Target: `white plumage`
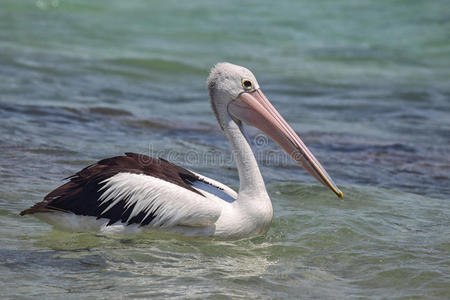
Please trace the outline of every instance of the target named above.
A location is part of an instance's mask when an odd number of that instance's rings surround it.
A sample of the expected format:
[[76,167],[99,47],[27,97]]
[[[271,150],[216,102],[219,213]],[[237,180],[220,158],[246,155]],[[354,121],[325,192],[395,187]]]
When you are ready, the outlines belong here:
[[111,201],[111,204],[104,210],[106,211],[110,209],[120,201],[125,201],[129,207],[135,204],[129,218],[130,219],[141,212],[145,212],[147,217],[151,212],[157,216],[150,222],[149,226],[166,228],[178,225],[187,226],[212,226],[217,220],[221,213],[224,201],[211,194],[207,196],[207,201],[200,195],[158,178],[141,174],[120,173],[104,181],[105,185],[102,188],[103,193],[99,200],[104,203]]

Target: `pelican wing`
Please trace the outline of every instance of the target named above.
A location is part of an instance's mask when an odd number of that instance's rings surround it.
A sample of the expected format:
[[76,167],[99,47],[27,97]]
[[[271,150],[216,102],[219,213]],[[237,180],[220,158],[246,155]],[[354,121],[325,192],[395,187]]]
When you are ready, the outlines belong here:
[[234,190],[227,186],[215,180],[197,173],[190,171],[197,177],[196,181],[191,182],[193,188],[200,192],[204,194],[211,194],[225,201],[230,203],[234,202],[237,198],[237,194]]
[[198,175],[185,169],[170,163],[163,159],[156,159],[148,156],[132,153],[126,153],[126,155],[105,159],[87,167],[69,178],[69,182],[59,187],[47,195],[43,201],[22,212],[21,215],[43,212],[63,211],[73,213],[77,215],[92,216],[109,219],[108,225],[120,222],[127,224],[137,224],[141,226],[168,227],[179,225],[192,226],[208,226],[213,225],[221,214],[223,203],[219,198],[210,196],[195,188],[193,184],[203,180]]

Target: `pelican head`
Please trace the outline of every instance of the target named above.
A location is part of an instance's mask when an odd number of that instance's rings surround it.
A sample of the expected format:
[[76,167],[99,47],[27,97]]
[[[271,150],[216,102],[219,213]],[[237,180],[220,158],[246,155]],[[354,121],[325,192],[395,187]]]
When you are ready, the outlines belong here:
[[318,181],[331,189],[338,197],[343,198],[343,194],[336,185],[323,167],[299,137],[272,105],[262,92],[254,75],[246,68],[228,63],[218,63],[211,71],[208,81],[208,86],[212,107],[222,129],[222,130],[227,131],[237,127],[241,129],[240,122],[256,127],[265,133],[301,166]]

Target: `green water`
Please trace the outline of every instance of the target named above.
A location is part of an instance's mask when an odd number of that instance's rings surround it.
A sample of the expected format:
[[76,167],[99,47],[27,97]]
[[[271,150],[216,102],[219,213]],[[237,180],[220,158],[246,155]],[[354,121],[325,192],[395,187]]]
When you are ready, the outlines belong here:
[[[210,1],[30,1],[0,0],[0,292],[3,298],[77,299],[166,298],[193,298],[416,299],[450,299],[450,27],[449,1],[229,1],[218,4]],[[266,236],[240,241],[220,241],[155,234],[120,236],[61,233],[31,217],[20,217],[17,213],[38,201],[70,175],[94,161],[128,151],[157,155],[238,188],[237,170],[229,159],[228,144],[219,130],[209,106],[205,84],[209,69],[221,60],[249,67],[255,74],[265,94],[308,145],[346,195],[342,202],[282,154],[274,143],[256,144],[255,148],[275,211],[273,223]],[[211,150],[221,153],[223,159],[213,162],[203,159]],[[258,131],[250,131],[251,138],[260,139]]]

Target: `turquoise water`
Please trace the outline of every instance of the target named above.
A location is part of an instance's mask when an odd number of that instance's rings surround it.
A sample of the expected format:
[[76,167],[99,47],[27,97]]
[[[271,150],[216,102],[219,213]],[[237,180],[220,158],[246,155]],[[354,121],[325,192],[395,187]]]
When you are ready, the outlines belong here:
[[[166,297],[351,299],[450,299],[450,154],[450,22],[448,1],[244,1],[230,1],[220,4],[207,1],[28,1],[0,0],[0,291],[4,298],[133,298]],[[129,151],[161,156],[238,188],[237,170],[229,158],[228,145],[219,130],[209,106],[205,84],[209,69],[218,61],[228,61],[248,67],[255,73],[265,94],[308,145],[342,189],[346,198],[341,202],[282,154],[274,143],[268,142],[255,130],[250,132],[275,210],[274,222],[266,236],[240,241],[220,241],[151,234],[131,237],[62,233],[30,217],[17,215],[61,183],[61,179],[99,159]],[[221,154],[213,161],[205,159],[210,152]]]

